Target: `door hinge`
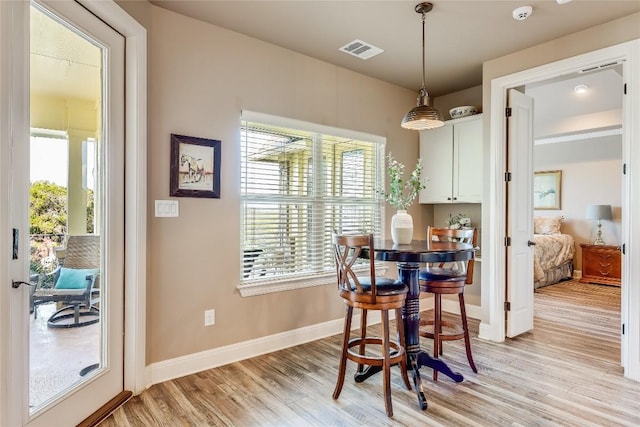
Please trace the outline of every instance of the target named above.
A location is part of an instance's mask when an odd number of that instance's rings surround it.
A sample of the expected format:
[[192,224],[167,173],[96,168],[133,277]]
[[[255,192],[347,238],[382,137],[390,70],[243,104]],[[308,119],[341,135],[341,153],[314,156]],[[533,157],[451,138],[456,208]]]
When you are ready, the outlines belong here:
[[624,163],[623,166],[623,175],[626,175],[626,163]]
[[511,246],[511,238],[507,236],[506,238],[505,236],[504,242],[505,246]]
[[625,82],[624,87],[623,93],[626,95],[627,93],[627,85]]
[[512,173],[510,172],[505,172],[504,178],[505,182],[511,182],[512,178]]
[[511,309],[511,305],[509,301],[505,301],[504,304],[504,311],[510,311]]
[[621,248],[623,256],[625,253],[626,255],[626,243],[623,243],[622,248]]
[[625,324],[622,324],[622,335],[625,335]]
[[506,107],[505,112],[505,117],[511,117],[512,113],[512,108],[510,107]]

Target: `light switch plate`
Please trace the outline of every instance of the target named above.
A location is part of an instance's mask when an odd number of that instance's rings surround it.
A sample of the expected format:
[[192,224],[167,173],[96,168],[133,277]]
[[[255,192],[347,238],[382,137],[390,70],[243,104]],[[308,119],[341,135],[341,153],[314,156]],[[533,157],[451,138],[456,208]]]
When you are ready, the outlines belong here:
[[179,217],[179,202],[176,200],[155,200],[155,217]]

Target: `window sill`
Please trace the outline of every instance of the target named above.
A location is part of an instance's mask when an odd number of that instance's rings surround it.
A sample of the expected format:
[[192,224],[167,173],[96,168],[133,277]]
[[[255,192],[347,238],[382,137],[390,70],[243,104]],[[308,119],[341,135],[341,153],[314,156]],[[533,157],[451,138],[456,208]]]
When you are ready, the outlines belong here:
[[[239,290],[241,297],[248,297],[300,289],[318,286],[329,285],[336,285],[336,277],[334,272],[282,280],[275,279],[239,285],[237,288]],[[376,267],[376,276],[381,276],[385,274],[388,268],[384,266]],[[363,272],[369,269],[364,267]]]

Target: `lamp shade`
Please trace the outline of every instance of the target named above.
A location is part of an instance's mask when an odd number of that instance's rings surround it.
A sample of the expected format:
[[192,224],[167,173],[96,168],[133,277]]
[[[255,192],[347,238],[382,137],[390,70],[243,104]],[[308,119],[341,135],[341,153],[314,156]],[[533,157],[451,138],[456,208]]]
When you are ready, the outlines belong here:
[[439,111],[428,105],[419,105],[406,114],[403,119],[401,125],[403,128],[413,130],[423,130],[436,128],[444,125],[444,121]]
[[587,219],[602,220],[612,220],[612,212],[611,205],[587,205],[586,217]]

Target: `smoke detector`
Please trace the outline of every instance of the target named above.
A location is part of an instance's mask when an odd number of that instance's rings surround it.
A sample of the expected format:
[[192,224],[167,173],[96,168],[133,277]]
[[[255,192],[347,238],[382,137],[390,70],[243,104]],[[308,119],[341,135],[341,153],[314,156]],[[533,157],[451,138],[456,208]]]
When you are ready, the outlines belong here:
[[517,8],[513,10],[513,18],[520,21],[524,20],[529,17],[532,13],[532,7],[530,6],[523,6]]

